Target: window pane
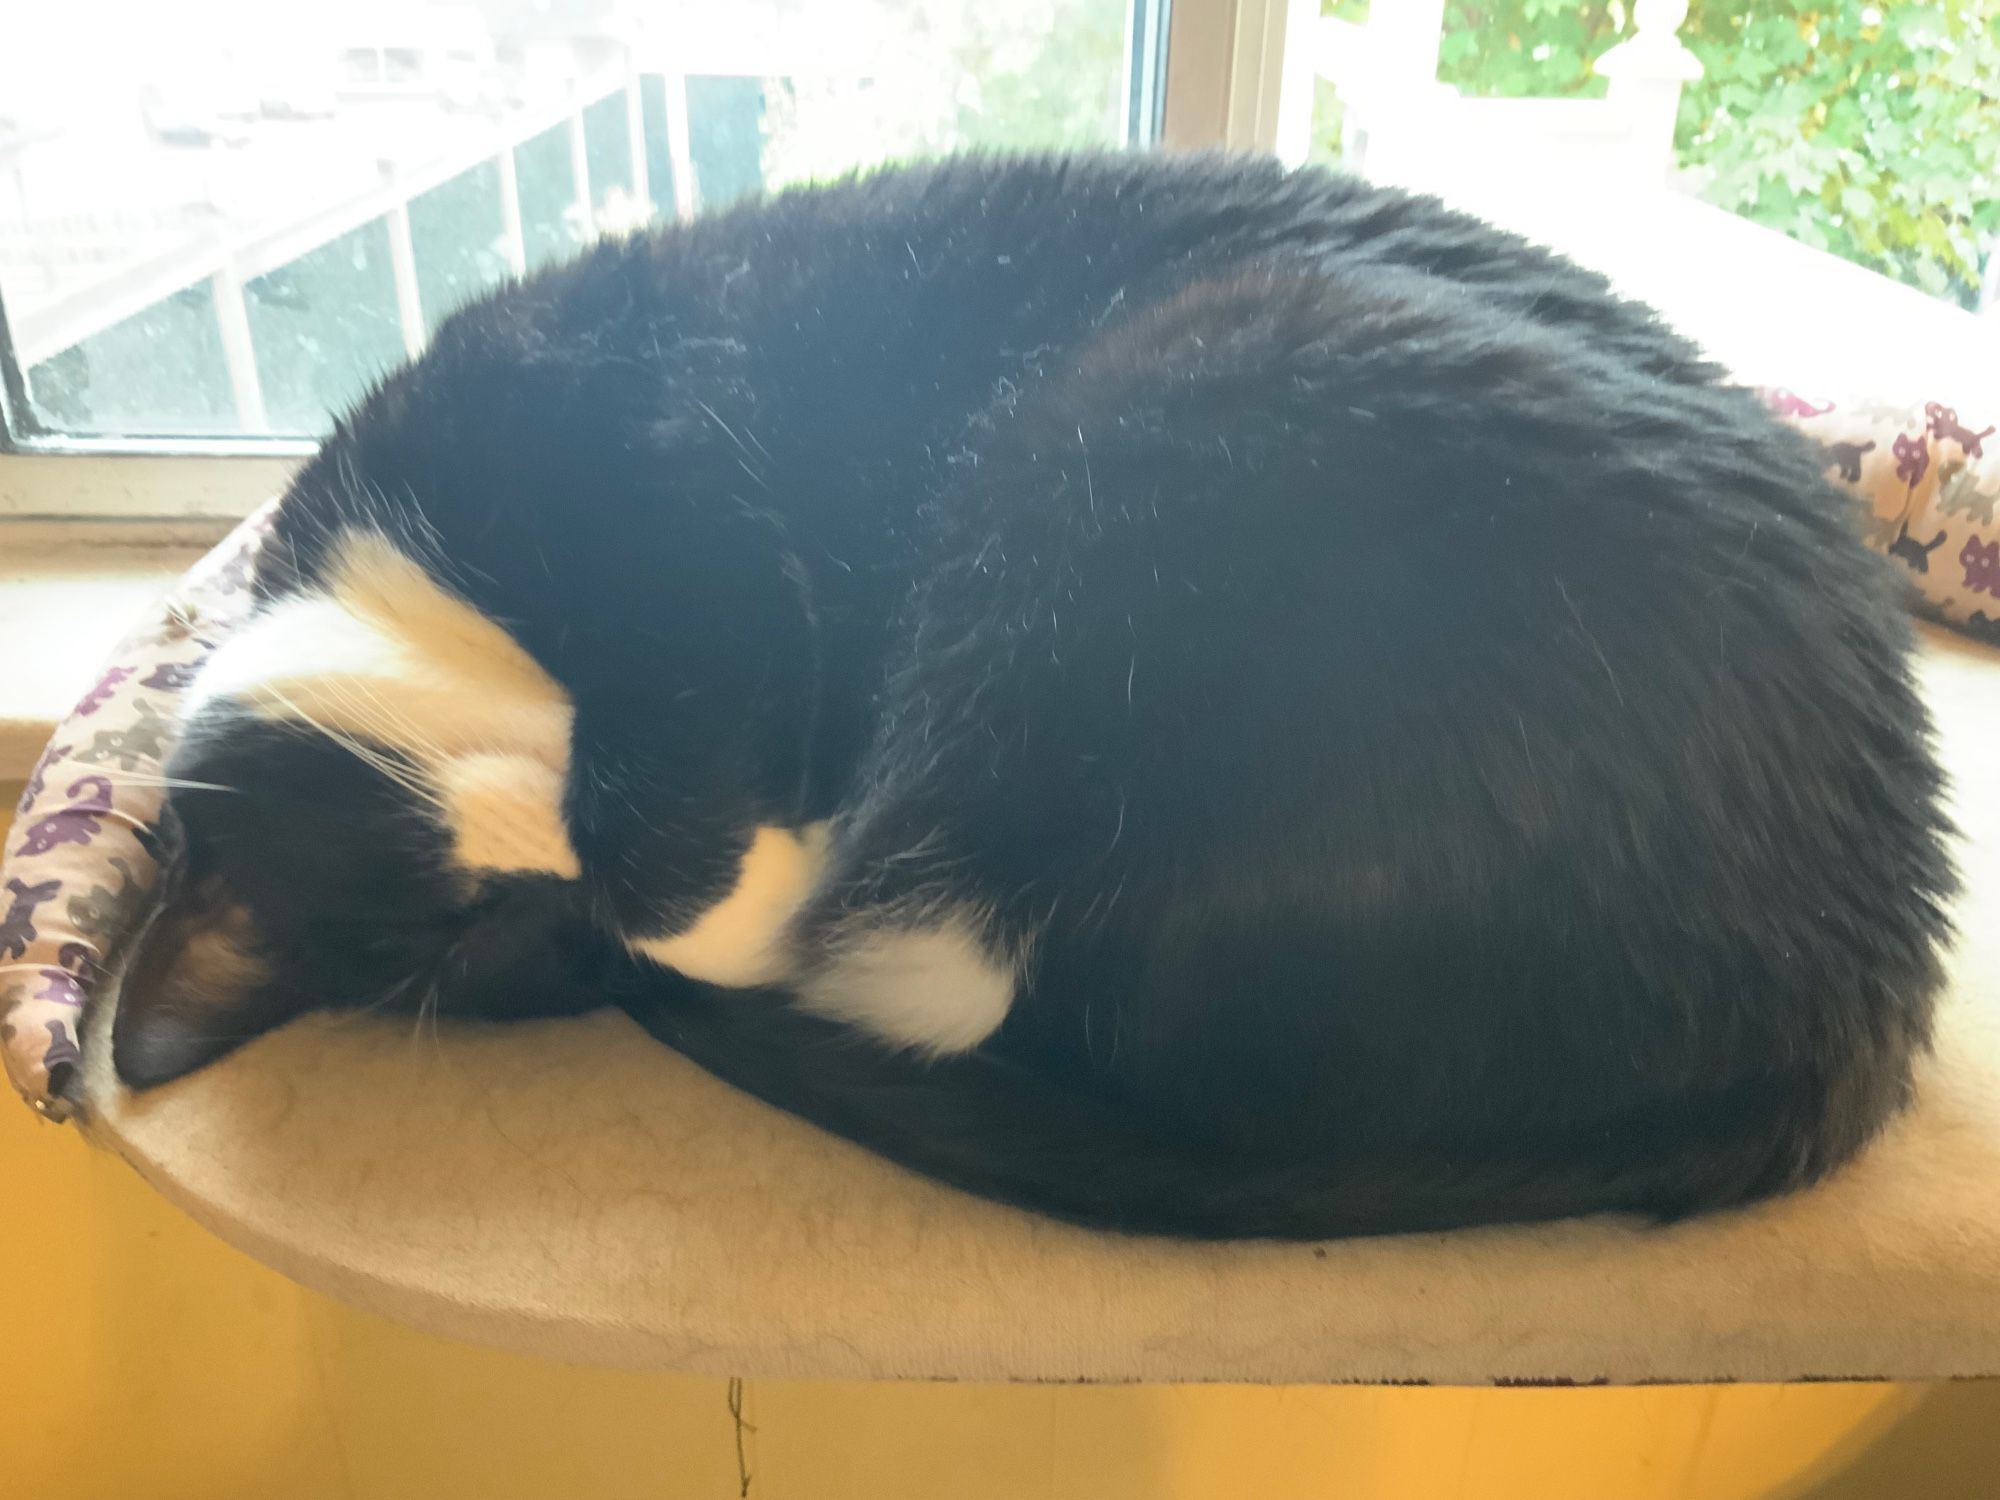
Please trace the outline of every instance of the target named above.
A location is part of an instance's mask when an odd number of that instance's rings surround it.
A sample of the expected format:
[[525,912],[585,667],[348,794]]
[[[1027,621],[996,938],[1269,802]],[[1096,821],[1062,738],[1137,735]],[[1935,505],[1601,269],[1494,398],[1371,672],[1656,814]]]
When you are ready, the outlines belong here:
[[433,332],[445,316],[479,292],[502,281],[508,268],[500,194],[500,169],[490,160],[411,200],[409,211],[416,273],[426,330]]
[[669,137],[666,79],[657,74],[648,74],[640,78],[647,176],[650,197],[660,215],[671,216],[676,199],[672,152]]
[[534,269],[572,253],[586,239],[578,201],[567,126],[559,124],[525,141],[514,150],[528,268]]
[[767,95],[765,80],[733,77],[699,77],[688,80],[692,163],[701,201],[707,207],[723,207],[762,187]]
[[12,342],[0,352],[24,378],[24,436],[315,435],[452,310],[509,275],[570,256],[596,235],[868,164],[958,148],[1117,145],[1138,108],[1126,63],[1130,28],[1156,35],[1166,0],[731,0],[466,0],[381,7],[243,0],[88,0],[13,9],[0,45],[0,282]]
[[634,192],[631,143],[626,93],[619,89],[584,110],[587,170],[596,227],[601,231],[631,226],[641,221]]
[[375,220],[245,285],[249,325],[271,426],[275,432],[306,435],[320,433],[403,355],[386,227]]
[[80,433],[139,432],[169,436],[238,430],[208,283],[204,282],[176,292],[29,367],[25,378],[35,417],[44,426]]

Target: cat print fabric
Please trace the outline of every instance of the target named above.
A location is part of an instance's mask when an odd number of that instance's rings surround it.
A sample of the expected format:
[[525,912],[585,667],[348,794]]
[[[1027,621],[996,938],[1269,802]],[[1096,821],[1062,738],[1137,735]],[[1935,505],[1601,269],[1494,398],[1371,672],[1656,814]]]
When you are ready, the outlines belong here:
[[1868,545],[1900,562],[1917,592],[1919,611],[1992,644],[2000,644],[2000,498],[2000,400],[1984,410],[1964,410],[1939,399],[1901,404],[1877,398],[1810,400],[1783,390],[1766,393],[1773,410],[1794,421],[1828,450],[1830,475],[1857,491],[1868,507],[1860,517]]
[[15,1089],[47,1118],[64,1119],[72,1107],[67,1094],[79,1059],[80,1015],[92,982],[107,966],[155,882],[158,866],[149,834],[164,796],[157,777],[170,747],[176,700],[201,661],[251,608],[250,567],[275,507],[266,507],[247,520],[182,579],[153,618],[139,624],[120,644],[113,659],[73,709],[30,774],[0,856],[0,1051]]
[[[61,1120],[71,1113],[81,1011],[94,977],[115,960],[119,944],[155,883],[158,867],[148,833],[163,800],[156,776],[169,748],[176,701],[205,657],[251,608],[249,582],[274,506],[252,516],[186,576],[155,617],[137,627],[60,727],[31,775],[0,858],[0,1056],[17,1091],[46,1117]],[[1860,523],[1870,545],[1901,562],[1912,580],[1920,612],[2000,645],[2000,407],[1984,411],[1933,398],[1904,404],[1881,398],[1830,399],[1771,389],[1767,404],[1824,445],[1830,474],[1857,493]]]

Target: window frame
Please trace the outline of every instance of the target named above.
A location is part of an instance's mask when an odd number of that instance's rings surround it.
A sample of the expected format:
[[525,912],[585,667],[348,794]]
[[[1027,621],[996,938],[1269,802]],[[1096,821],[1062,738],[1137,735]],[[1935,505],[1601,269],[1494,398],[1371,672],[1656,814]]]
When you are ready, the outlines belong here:
[[[14,522],[77,523],[80,541],[100,533],[125,543],[151,525],[164,534],[223,533],[259,501],[280,491],[299,462],[317,448],[314,440],[280,437],[190,438],[68,435],[38,428],[7,325],[4,291],[0,289],[0,528]],[[1286,18],[1297,0],[1127,0],[1127,136],[1136,144],[1175,150],[1270,150],[1275,143]]]

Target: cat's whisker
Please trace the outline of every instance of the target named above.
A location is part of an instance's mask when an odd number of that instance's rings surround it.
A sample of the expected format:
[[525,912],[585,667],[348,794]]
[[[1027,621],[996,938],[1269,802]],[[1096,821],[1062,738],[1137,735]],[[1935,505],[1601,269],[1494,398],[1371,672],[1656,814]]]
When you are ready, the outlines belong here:
[[[369,747],[357,738],[335,729],[310,713],[275,687],[267,685],[263,690],[279,705],[306,727],[326,737],[421,802],[440,811],[444,809],[443,800],[415,769],[399,762],[386,752]],[[335,696],[349,695],[346,700],[352,707],[354,701],[347,688],[328,678],[325,684]]]
[[[360,719],[379,723],[394,736],[400,749],[420,765],[441,766],[455,757],[409,713],[396,707],[378,690],[368,683],[349,681],[330,686]],[[444,799],[426,780],[421,790],[401,783],[441,814],[448,810]],[[421,773],[413,770],[411,774],[421,777]]]
[[243,789],[218,783],[166,776],[149,777],[133,773],[100,771],[92,773],[101,775],[115,786],[231,793],[238,793]]
[[365,684],[357,684],[355,690],[381,719],[395,730],[399,744],[421,762],[436,767],[452,758],[443,746],[407,713],[395,708],[376,690]]
[[395,1006],[424,975],[426,966],[421,963],[381,994],[369,999],[335,1000],[331,1002],[326,1024],[337,1028],[347,1026],[376,1015]]

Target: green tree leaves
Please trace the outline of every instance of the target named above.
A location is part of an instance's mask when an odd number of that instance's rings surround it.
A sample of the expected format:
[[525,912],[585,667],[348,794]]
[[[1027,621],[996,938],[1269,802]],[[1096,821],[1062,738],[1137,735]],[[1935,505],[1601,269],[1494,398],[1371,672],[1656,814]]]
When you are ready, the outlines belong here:
[[[1681,38],[1702,61],[1706,74],[1683,91],[1676,153],[1692,187],[1711,202],[1968,307],[1976,298],[1983,260],[2000,240],[2000,0],[1945,0],[1941,3],[1694,0]],[[1628,20],[1623,0],[1449,0],[1440,52],[1439,77],[1472,96],[1588,95],[1603,91],[1590,64],[1622,36]]]

